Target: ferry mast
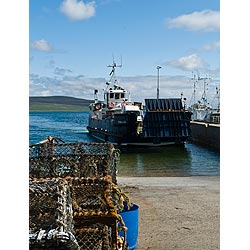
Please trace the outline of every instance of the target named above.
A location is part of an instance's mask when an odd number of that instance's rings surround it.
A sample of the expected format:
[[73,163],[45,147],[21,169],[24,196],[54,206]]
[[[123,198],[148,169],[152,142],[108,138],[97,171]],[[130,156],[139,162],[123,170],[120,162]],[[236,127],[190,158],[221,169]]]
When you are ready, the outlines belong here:
[[208,77],[199,77],[198,75],[198,81],[201,80],[203,80],[204,85],[203,86],[203,93],[201,99],[202,100],[204,105],[208,104],[207,101],[207,97],[206,93],[207,87],[208,83],[207,85],[207,80],[208,80],[212,79]]
[[119,65],[116,64],[114,60],[114,59],[113,57],[113,61],[112,65],[108,65],[107,67],[111,67],[112,69],[109,75],[110,75],[110,79],[109,82],[105,83],[108,84],[106,85],[113,84],[114,86],[118,83],[115,72],[117,66],[118,67],[122,67],[122,57],[121,60],[121,64]]

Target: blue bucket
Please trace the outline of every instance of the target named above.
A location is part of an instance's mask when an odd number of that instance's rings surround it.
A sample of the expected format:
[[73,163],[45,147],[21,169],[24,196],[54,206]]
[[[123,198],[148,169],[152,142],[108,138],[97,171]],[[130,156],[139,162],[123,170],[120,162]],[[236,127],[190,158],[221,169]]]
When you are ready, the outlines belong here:
[[[128,211],[126,204],[124,207],[124,210],[121,212],[119,212],[125,224],[125,225],[128,229],[126,233],[126,240],[128,244],[129,248],[127,249],[131,250],[135,248],[138,244],[138,240],[137,242],[138,236],[138,228],[139,210],[139,206],[133,203]],[[119,233],[120,236],[124,236],[124,233],[122,232]]]

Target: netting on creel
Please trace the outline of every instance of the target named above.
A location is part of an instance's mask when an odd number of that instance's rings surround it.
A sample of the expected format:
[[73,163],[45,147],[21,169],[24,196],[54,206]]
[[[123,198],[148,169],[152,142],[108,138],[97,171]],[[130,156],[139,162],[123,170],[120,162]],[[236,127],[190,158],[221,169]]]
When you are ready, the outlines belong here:
[[102,178],[67,178],[71,191],[72,199],[72,203],[74,212],[74,216],[79,216],[100,215],[106,215],[116,211],[115,207],[112,200],[111,193],[111,186],[112,184],[111,179],[109,176]]
[[107,225],[99,223],[95,223],[97,224],[93,224],[90,226],[82,226],[81,228],[75,229],[75,236],[78,243],[81,248],[81,249],[92,250],[108,250],[112,249],[111,238],[110,234],[111,230]]
[[[29,188],[30,207],[29,216],[29,222],[30,232],[29,236],[30,244],[30,249],[36,250],[39,249],[51,249],[88,250],[98,249],[103,250],[111,250],[126,249],[125,246],[126,229],[123,221],[121,217],[117,212],[123,196],[113,186],[111,176],[99,178],[80,178],[76,177],[56,178],[48,178],[30,179]],[[125,238],[119,249],[117,236],[118,230],[124,231]],[[118,222],[122,225],[118,227]]]
[[[113,144],[82,142],[66,143],[58,137],[47,137],[44,141],[29,147],[29,168],[30,183],[29,187],[30,195],[30,211],[29,215],[30,231],[29,235],[30,249],[35,250],[41,249],[60,250],[123,250],[127,249],[126,234],[126,228],[122,218],[117,211],[122,210],[123,202],[127,197],[116,184],[117,167],[119,163],[120,155],[120,151],[114,148]],[[118,236],[118,231],[124,231],[124,237]]]
[[81,228],[76,228],[75,231],[75,236],[78,243],[82,250],[127,250],[128,248],[127,244],[125,244],[124,239],[123,237],[114,237],[116,241],[116,242],[112,241],[112,226],[111,226],[104,223],[97,222],[99,223],[93,223],[92,225],[88,226],[81,226]]
[[69,186],[65,180],[52,178],[54,179],[34,179],[29,181],[29,235],[30,249],[75,249],[79,250],[80,249],[73,234],[73,216],[72,203]]
[[[73,211],[75,226],[74,228],[75,232],[75,236],[79,245],[84,249],[117,250],[119,249],[124,250],[126,249],[126,228],[121,216],[117,212],[120,208],[124,200],[128,200],[127,196],[119,189],[117,185],[113,184],[110,176],[100,178],[74,178],[68,177],[66,178],[69,184],[71,190]],[[124,239],[118,239],[118,231],[124,231]],[[93,248],[93,243],[96,248]],[[119,229],[117,221],[119,223]],[[92,235],[96,233],[96,236]]]
[[109,175],[112,176],[112,181],[116,183],[117,168],[120,158],[120,151],[114,148],[113,144],[103,143],[82,142],[62,143],[54,143],[54,141],[46,140],[45,143],[36,144],[29,147],[29,173],[30,177],[40,178],[51,177],[49,178],[58,177],[64,177],[68,176],[77,177],[101,177]]

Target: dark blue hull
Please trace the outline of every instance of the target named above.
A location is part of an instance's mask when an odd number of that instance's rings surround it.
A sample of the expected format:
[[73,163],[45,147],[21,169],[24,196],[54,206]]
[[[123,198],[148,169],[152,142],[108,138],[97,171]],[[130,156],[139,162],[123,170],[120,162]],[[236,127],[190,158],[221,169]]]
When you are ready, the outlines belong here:
[[183,111],[178,112],[168,111],[160,111],[158,112],[146,112],[143,122],[143,126],[140,132],[138,130],[138,124],[136,120],[136,116],[132,114],[116,114],[109,118],[100,120],[101,119],[89,118],[89,124],[87,128],[90,134],[91,135],[99,140],[119,145],[131,145],[158,146],[162,146],[172,144],[182,144],[188,139],[191,133],[190,126],[190,121],[191,113]]

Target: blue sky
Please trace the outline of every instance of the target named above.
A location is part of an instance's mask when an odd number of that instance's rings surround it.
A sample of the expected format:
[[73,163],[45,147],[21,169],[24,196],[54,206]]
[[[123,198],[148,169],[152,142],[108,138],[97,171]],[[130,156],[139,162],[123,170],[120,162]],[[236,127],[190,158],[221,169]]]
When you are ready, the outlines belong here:
[[[249,29],[249,1],[243,0],[231,1],[221,0],[221,43],[220,60],[218,47],[219,31],[196,31],[186,30],[185,26],[170,28],[164,25],[166,19],[180,20],[174,18],[206,10],[219,11],[219,1],[209,0],[193,1],[189,0],[135,1],[95,1],[95,16],[81,20],[71,20],[59,10],[63,1],[53,0],[33,0],[31,1],[3,1],[1,18],[1,80],[2,94],[0,100],[2,109],[1,138],[4,143],[1,158],[2,166],[9,165],[11,158],[11,167],[3,169],[5,176],[11,176],[11,180],[20,188],[8,188],[8,192],[2,192],[2,199],[7,201],[8,206],[1,206],[1,213],[14,215],[16,230],[21,233],[15,235],[15,243],[10,232],[13,228],[8,216],[3,217],[5,232],[1,245],[8,245],[11,241],[13,246],[20,247],[20,243],[28,249],[27,232],[28,224],[28,168],[19,166],[28,166],[27,152],[29,144],[29,100],[28,95],[44,95],[46,88],[48,95],[63,93],[84,98],[91,97],[92,89],[86,84],[88,81],[96,87],[102,88],[104,79],[108,78],[109,70],[106,66],[112,62],[112,52],[118,60],[121,53],[123,57],[123,67],[117,72],[124,84],[133,90],[140,90],[137,96],[142,98],[145,94],[145,88],[152,86],[151,94],[156,96],[155,85],[156,66],[165,62],[175,62],[175,66],[188,65],[189,56],[194,54],[209,65],[208,69],[217,72],[220,66],[220,75],[215,76],[220,80],[222,102],[221,131],[221,191],[223,195],[221,201],[221,249],[250,249],[249,233],[250,205],[245,198],[249,196],[249,144],[249,126],[246,114],[246,108],[249,104],[248,80],[249,64],[248,59],[250,54],[249,47],[250,42]],[[187,79],[191,77],[192,73],[165,65],[161,70],[161,97],[170,93],[178,95],[181,89],[186,94],[190,88],[190,83]],[[134,12],[133,19],[138,22],[135,30],[130,26],[121,34],[121,24],[132,22],[130,12]],[[9,187],[9,178],[5,178],[1,183],[2,191]],[[31,46],[42,40],[40,51]],[[97,42],[93,37],[95,33],[103,47],[96,47]],[[70,76],[72,80],[69,84],[64,81]],[[175,85],[168,80],[178,79]],[[84,76],[81,81],[76,81],[77,76],[81,79],[80,75]],[[151,47],[147,50],[140,50],[146,46]],[[113,19],[115,15],[123,18]],[[74,46],[66,41],[72,40]],[[18,201],[19,210],[15,209]],[[153,79],[150,83],[148,75]],[[58,79],[55,86],[54,78]],[[115,36],[116,31],[120,37]],[[29,89],[29,76],[31,73]]]
[[[120,63],[122,56],[122,68],[117,68],[117,74],[120,84],[131,92],[132,99],[141,100],[156,96],[156,85],[157,65],[162,66],[160,73],[160,97],[179,97],[181,92],[191,101],[193,83],[191,79],[194,74],[212,79],[208,82],[208,95],[212,100],[220,81],[220,0],[180,0],[176,1],[164,0],[145,1],[133,0],[98,0],[94,1],[64,0],[29,0],[29,31],[30,63],[29,67],[30,79],[29,95],[34,96],[64,95],[89,99],[93,99],[93,89],[105,89],[105,83],[109,78],[110,69],[106,66],[111,64],[114,56],[115,62]],[[203,91],[201,83],[197,88],[198,95]]]

